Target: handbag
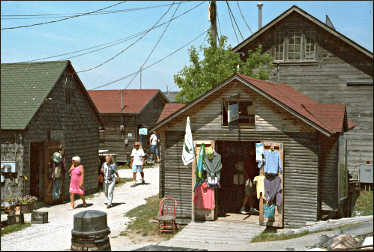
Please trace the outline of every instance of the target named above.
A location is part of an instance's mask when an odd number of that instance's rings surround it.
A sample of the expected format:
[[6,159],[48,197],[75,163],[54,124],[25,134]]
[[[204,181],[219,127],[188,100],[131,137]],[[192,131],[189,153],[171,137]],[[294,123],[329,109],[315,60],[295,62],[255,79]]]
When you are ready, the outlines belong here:
[[267,218],[274,218],[275,212],[275,205],[265,205],[264,208],[264,217]]
[[99,183],[103,183],[104,181],[104,177],[102,173],[100,173],[98,177],[98,181]]

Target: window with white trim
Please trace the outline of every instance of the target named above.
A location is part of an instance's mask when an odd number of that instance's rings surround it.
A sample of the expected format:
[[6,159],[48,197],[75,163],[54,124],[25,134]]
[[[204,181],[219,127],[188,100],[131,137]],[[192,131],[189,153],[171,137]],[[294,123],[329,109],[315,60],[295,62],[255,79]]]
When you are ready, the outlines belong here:
[[286,32],[275,32],[274,37],[274,45],[273,50],[274,60],[277,62],[289,62],[310,61],[314,61],[316,58],[316,36],[314,31],[307,31],[303,32],[294,30],[290,30]]

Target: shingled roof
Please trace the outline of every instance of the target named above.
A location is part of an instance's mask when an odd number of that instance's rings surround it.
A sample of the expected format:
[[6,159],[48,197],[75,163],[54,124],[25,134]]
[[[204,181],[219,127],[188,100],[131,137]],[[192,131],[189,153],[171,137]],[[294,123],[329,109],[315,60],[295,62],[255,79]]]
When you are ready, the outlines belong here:
[[[66,69],[69,65],[74,70],[69,60],[64,61],[32,62],[4,63],[1,64],[1,129],[6,130],[24,130],[27,126],[44,101]],[[97,115],[98,121],[102,124],[96,108],[90,99],[81,81],[79,84],[87,97],[89,103],[92,107]]]
[[161,118],[152,130],[156,129],[164,125],[174,118],[180,115],[222,88],[230,84],[233,80],[237,80],[261,95],[275,103],[283,108],[306,123],[327,135],[331,135],[345,130],[344,125],[347,125],[346,129],[352,128],[355,126],[352,122],[346,121],[346,112],[344,104],[322,104],[305,95],[286,84],[275,83],[254,78],[240,74],[234,74],[220,85],[213,89],[171,114],[165,118]]
[[163,109],[161,113],[157,122],[159,122],[166,118],[170,115],[182,108],[187,104],[172,103],[168,103],[166,104],[165,104]]
[[67,65],[67,61],[57,61],[53,62],[27,63],[1,63],[1,129],[14,129],[21,130],[25,129],[28,124],[63,72]]
[[94,102],[100,113],[128,113],[133,114],[140,113],[145,106],[161,91],[158,89],[126,89],[122,91],[123,93],[122,100],[124,104],[124,108],[121,110],[121,90],[92,90],[88,91],[91,98]]

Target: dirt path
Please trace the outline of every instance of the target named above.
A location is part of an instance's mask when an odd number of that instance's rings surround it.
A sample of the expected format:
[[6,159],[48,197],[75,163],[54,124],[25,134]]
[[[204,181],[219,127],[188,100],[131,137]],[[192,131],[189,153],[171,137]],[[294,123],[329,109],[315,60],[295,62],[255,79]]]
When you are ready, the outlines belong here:
[[[7,235],[1,236],[1,250],[24,251],[69,250],[71,245],[71,231],[73,227],[73,215],[81,211],[88,210],[98,210],[107,212],[107,222],[111,231],[110,238],[112,250],[127,250],[141,246],[141,244],[134,244],[126,236],[119,236],[120,232],[124,230],[129,220],[124,214],[128,211],[138,206],[146,203],[145,198],[158,194],[159,188],[159,168],[152,168],[144,169],[146,184],[132,187],[130,183],[122,184],[115,188],[113,202],[115,206],[107,210],[104,204],[105,200],[104,193],[98,193],[86,201],[93,206],[85,208],[77,208],[72,210],[69,203],[38,209],[38,211],[48,211],[49,224],[32,224],[29,228],[13,233]],[[120,177],[131,177],[131,170],[120,170]],[[30,221],[32,215],[28,214],[25,217],[25,221]],[[76,205],[81,204],[81,200],[77,200]]]

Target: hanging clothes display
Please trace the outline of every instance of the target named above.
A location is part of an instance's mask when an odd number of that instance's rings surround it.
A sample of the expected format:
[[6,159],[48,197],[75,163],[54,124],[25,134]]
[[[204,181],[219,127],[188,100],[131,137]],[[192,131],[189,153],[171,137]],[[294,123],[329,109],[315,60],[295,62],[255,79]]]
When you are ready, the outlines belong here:
[[280,153],[272,150],[271,151],[267,150],[265,150],[264,153],[265,159],[264,172],[267,173],[278,174],[278,170],[280,172],[282,172],[282,165],[280,157]]
[[198,159],[196,169],[196,181],[194,189],[195,191],[197,187],[198,186],[204,181],[203,172],[204,168],[203,167],[205,156],[205,144],[202,144],[200,150]]
[[58,152],[54,152],[51,158],[51,179],[53,180],[52,193],[52,199],[59,199],[61,195],[62,183],[62,172],[64,164],[62,155]]
[[258,164],[258,168],[261,168],[263,163],[264,147],[264,143],[256,143],[256,161]]
[[204,169],[207,173],[207,177],[208,185],[211,187],[218,187],[220,186],[219,181],[220,183],[220,172],[222,168],[221,155],[214,151],[212,147],[208,147],[207,152],[204,159]]
[[214,188],[209,188],[206,182],[203,182],[201,185],[197,186],[194,195],[194,204],[197,208],[201,209],[205,209],[210,210],[215,209],[215,205]]
[[259,175],[254,178],[253,182],[256,183],[257,198],[260,199],[260,194],[261,192],[264,199],[265,197],[265,193],[264,182],[265,176],[261,175]]
[[270,204],[274,204],[274,203],[279,207],[281,207],[282,201],[282,195],[281,180],[279,176],[277,175],[270,174],[266,174],[265,177],[264,182],[265,194],[265,198]]

